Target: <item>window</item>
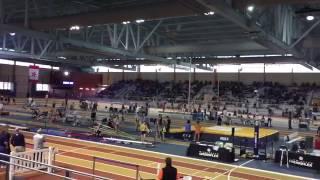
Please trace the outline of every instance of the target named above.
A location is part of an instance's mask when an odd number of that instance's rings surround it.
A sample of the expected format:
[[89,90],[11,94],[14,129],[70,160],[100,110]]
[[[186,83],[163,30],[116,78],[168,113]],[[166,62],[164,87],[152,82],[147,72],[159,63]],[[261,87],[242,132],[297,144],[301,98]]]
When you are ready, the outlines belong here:
[[51,66],[49,65],[37,64],[35,65],[40,67],[38,68],[47,69],[51,69]]
[[34,63],[23,62],[17,61],[16,60],[16,65],[19,66],[24,66],[28,67],[34,65]]
[[13,83],[11,82],[0,82],[0,90],[13,90]]
[[49,90],[49,84],[36,84],[36,91],[44,91],[48,92]]
[[63,85],[74,85],[74,82],[68,81],[63,81]]
[[14,65],[14,61],[10,60],[2,59],[0,59],[0,64]]

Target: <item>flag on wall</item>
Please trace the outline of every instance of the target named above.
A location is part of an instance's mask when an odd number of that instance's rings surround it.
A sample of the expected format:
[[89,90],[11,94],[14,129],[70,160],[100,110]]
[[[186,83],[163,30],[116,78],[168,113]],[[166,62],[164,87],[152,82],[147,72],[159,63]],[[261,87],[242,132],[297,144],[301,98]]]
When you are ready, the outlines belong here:
[[39,66],[29,66],[29,80],[32,81],[38,81],[39,77]]

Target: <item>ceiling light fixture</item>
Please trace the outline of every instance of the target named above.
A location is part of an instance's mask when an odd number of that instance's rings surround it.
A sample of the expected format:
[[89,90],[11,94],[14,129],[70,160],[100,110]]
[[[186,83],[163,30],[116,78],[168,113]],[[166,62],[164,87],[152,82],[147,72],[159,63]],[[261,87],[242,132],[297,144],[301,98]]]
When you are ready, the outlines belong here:
[[210,11],[203,14],[207,16],[208,16],[216,14],[212,11]]
[[255,6],[253,5],[249,5],[247,8],[247,9],[249,12],[253,12],[255,8]]
[[122,24],[127,25],[125,24],[130,24],[130,21],[123,21]]
[[9,33],[10,36],[15,36],[17,34],[14,32]]
[[142,23],[146,21],[143,19],[139,19],[135,21],[137,22],[135,23]]
[[309,21],[313,21],[314,20],[314,16],[310,15],[305,18]]
[[64,71],[64,75],[67,76],[69,76],[69,71]]
[[80,30],[80,26],[76,25],[75,26],[71,26],[70,29],[71,30]]

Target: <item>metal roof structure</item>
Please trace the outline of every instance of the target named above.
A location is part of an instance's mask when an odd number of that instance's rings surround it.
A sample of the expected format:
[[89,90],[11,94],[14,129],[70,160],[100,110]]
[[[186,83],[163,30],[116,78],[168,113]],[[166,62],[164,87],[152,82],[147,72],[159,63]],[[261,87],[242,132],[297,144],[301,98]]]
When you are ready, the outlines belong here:
[[[8,58],[22,61],[39,62],[68,66],[87,67],[97,65],[118,66],[157,63],[155,64],[179,64],[187,66],[191,58],[195,64],[239,63],[243,62],[252,63],[260,62],[267,63],[287,62],[308,63],[318,67],[320,28],[320,0],[180,0],[43,0],[0,0],[0,58]],[[269,55],[278,54],[284,56],[259,58],[249,57],[241,58],[242,55]],[[231,56],[232,58],[219,59],[220,56]],[[306,20],[306,16],[312,16],[314,20]],[[289,58],[287,54],[294,55]]]

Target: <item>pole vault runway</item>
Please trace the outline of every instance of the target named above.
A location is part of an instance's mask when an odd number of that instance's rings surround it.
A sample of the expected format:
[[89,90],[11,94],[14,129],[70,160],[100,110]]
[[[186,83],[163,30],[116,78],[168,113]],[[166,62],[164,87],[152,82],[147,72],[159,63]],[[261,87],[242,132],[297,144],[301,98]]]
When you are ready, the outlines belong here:
[[[180,175],[185,176],[192,176],[192,179],[198,180],[201,179],[206,179],[227,180],[229,175],[231,180],[241,180],[245,179],[256,180],[272,180],[281,179],[300,180],[305,178],[300,177],[265,171],[242,167],[239,167],[226,164],[201,160],[179,156],[165,154],[113,145],[97,143],[74,139],[54,136],[47,136],[46,142],[46,146],[56,147],[59,151],[56,156],[55,160],[55,164],[61,166],[90,173],[92,173],[94,157],[111,160],[109,163],[98,159],[95,164],[95,174],[114,179],[125,180],[136,179],[136,168],[125,164],[121,164],[116,162],[128,163],[138,165],[141,179],[155,179],[157,170],[158,163],[163,163],[163,159],[169,156],[173,158],[173,165],[177,168]],[[32,134],[27,132],[25,134],[27,144],[32,144]],[[77,177],[77,179],[90,179],[83,177]]]

